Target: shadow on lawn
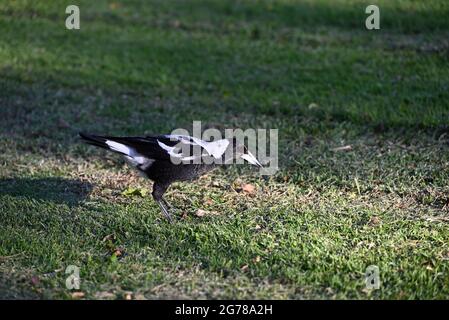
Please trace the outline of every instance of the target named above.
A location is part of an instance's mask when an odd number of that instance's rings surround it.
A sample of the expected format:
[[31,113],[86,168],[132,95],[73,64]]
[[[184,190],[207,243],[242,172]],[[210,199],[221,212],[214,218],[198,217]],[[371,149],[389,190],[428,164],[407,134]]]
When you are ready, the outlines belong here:
[[7,195],[15,197],[24,197],[38,200],[51,201],[57,203],[64,203],[70,206],[75,206],[86,198],[92,189],[92,185],[90,183],[80,180],[68,179],[56,177],[57,178],[38,178],[34,179],[28,178],[16,178],[0,179],[0,196]]
[[27,276],[18,277],[10,274],[0,274],[0,299],[5,300],[32,300],[39,299],[39,295],[31,289],[28,283],[32,281]]

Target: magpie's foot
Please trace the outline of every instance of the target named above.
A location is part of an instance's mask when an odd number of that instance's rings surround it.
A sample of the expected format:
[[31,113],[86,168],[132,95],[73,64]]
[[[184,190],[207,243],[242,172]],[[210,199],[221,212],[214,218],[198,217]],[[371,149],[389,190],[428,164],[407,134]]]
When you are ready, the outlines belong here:
[[163,198],[162,199],[162,200],[164,204],[169,211],[170,212],[175,216],[178,220],[182,218],[182,214],[180,214],[181,210],[175,207],[168,202]]
[[164,204],[167,208],[171,210],[174,209],[172,205],[169,203],[163,198],[161,199]]
[[173,219],[171,214],[170,213],[168,209],[164,203],[166,201],[162,200],[157,200],[157,202],[161,209],[164,214],[169,222],[172,223],[173,223]]

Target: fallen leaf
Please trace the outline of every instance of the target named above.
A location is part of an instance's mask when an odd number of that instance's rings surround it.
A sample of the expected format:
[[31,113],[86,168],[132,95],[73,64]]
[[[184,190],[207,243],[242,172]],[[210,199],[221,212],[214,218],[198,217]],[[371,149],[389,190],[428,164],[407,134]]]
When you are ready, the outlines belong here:
[[115,294],[114,294],[110,292],[104,291],[99,292],[95,293],[95,297],[99,299],[112,299],[116,297]]
[[417,240],[412,240],[408,241],[408,244],[413,247],[417,247],[419,245],[419,241]]
[[337,152],[340,151],[348,151],[352,150],[352,146],[351,145],[347,145],[345,146],[337,147],[330,150]]
[[175,28],[179,28],[181,26],[181,22],[178,20],[173,20],[171,23],[171,25]]
[[374,246],[376,246],[374,242],[371,242],[367,244],[368,249],[372,249],[376,247]]
[[59,128],[69,128],[71,127],[69,123],[68,122],[61,118],[59,118],[58,125]]
[[114,256],[119,257],[123,255],[124,253],[124,249],[119,247],[117,249],[116,247],[113,253],[113,255],[116,255]]
[[114,234],[108,234],[110,235],[106,235],[102,240],[102,242],[110,241],[114,242],[116,239]]
[[151,292],[156,292],[158,291],[166,285],[163,284],[159,284],[161,285],[157,285],[151,289]]
[[138,188],[128,187],[124,192],[123,190],[122,195],[131,197],[132,196],[138,196],[145,197],[148,193],[148,189],[144,188]]
[[233,182],[231,186],[234,191],[239,192],[243,191],[242,190],[242,183],[238,178],[237,180]]
[[327,287],[325,290],[325,292],[329,295],[333,295],[334,294],[334,290],[330,287]]
[[199,209],[198,209],[195,214],[195,215],[199,217],[204,217],[202,216],[206,215],[207,212],[205,210]]
[[260,256],[256,256],[253,260],[254,263],[256,263],[260,262],[261,259]]
[[449,249],[447,252],[442,254],[442,260],[449,260]]
[[246,272],[249,268],[249,266],[248,265],[244,265],[239,269],[243,272]]
[[381,223],[381,219],[377,216],[372,216],[369,221],[368,224],[371,226],[376,226],[380,224]]
[[40,280],[38,276],[32,276],[31,278],[31,282],[34,286],[38,286],[40,284]]
[[207,211],[202,209],[198,209],[195,213],[196,216],[198,217],[202,217],[206,215],[218,215],[218,212],[214,211]]
[[370,294],[373,290],[368,288],[363,288],[361,291],[366,294]]
[[255,186],[251,184],[243,184],[242,187],[243,192],[247,194],[251,195],[255,193]]
[[85,293],[80,291],[76,291],[78,292],[73,292],[71,295],[72,298],[75,299],[79,299],[84,297],[85,295]]

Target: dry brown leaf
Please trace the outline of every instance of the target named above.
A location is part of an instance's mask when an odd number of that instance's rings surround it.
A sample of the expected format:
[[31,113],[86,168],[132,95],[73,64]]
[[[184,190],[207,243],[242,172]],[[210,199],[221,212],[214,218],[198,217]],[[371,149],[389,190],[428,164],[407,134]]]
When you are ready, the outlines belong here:
[[377,216],[372,216],[369,221],[368,224],[371,226],[376,226],[380,224],[381,223],[381,219]]
[[181,26],[181,22],[178,20],[173,20],[171,23],[171,25],[175,28],[179,28]]
[[114,256],[119,257],[123,255],[124,253],[124,249],[122,248],[116,248],[113,253],[113,255],[116,255]]
[[114,234],[110,234],[106,236],[102,239],[103,242],[107,241],[111,241],[114,242],[116,239]]
[[115,294],[114,294],[110,292],[104,291],[99,292],[95,293],[95,297],[99,299],[112,299],[116,297]]
[[159,284],[161,285],[157,285],[151,289],[151,292],[157,292],[166,285],[162,284]]
[[31,278],[31,282],[34,286],[38,286],[40,284],[40,280],[38,276],[32,276]]
[[332,149],[332,151],[338,152],[339,151],[348,151],[352,150],[352,146],[351,145],[347,145],[345,146],[337,147]]
[[68,122],[61,118],[59,118],[58,125],[59,128],[69,128],[71,127],[69,123]]
[[195,214],[196,216],[201,217],[205,216],[207,213],[205,210],[199,209],[195,212]]
[[71,295],[72,298],[75,299],[79,299],[84,297],[85,295],[85,293],[80,291],[76,291],[78,292],[73,292]]
[[376,247],[374,246],[376,246],[374,242],[369,242],[367,245],[368,249],[372,249]]
[[252,195],[254,194],[256,189],[254,185],[250,184],[243,184],[242,187],[243,192],[247,194]]
[[208,215],[218,215],[218,212],[214,211],[207,211],[202,209],[198,209],[195,213],[196,216],[198,217],[202,217]]

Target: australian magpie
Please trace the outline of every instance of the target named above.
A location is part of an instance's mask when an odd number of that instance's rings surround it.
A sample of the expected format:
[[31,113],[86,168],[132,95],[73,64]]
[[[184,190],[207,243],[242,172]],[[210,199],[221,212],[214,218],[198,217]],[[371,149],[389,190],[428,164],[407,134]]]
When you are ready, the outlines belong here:
[[173,221],[169,210],[170,204],[162,197],[170,184],[176,181],[192,180],[220,165],[233,163],[235,159],[243,159],[254,165],[262,167],[258,160],[247,149],[243,144],[238,142],[236,138],[218,140],[210,142],[186,135],[162,135],[139,137],[124,137],[102,136],[79,133],[84,142],[99,147],[118,153],[124,156],[128,163],[154,182],[153,186],[152,195],[169,221]]

